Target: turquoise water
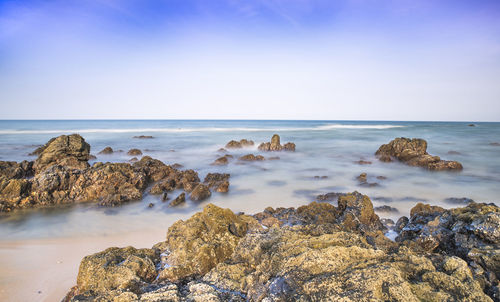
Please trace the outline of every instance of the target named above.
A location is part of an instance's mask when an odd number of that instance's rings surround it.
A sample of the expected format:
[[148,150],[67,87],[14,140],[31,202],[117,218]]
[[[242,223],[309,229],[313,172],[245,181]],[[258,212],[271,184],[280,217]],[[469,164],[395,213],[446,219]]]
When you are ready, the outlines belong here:
[[[497,202],[500,191],[500,147],[489,144],[500,141],[500,123],[476,123],[474,128],[463,122],[406,122],[298,121],[280,121],[136,120],[80,121],[0,121],[0,160],[34,160],[28,155],[36,146],[44,143],[52,137],[64,134],[79,133],[92,145],[91,153],[97,155],[97,161],[125,162],[132,158],[124,152],[101,156],[96,153],[109,145],[115,150],[141,149],[144,153],[169,164],[180,163],[186,168],[198,170],[201,179],[208,172],[231,172],[231,186],[229,194],[215,194],[207,201],[238,211],[257,212],[268,206],[297,206],[312,201],[315,195],[330,192],[345,192],[357,190],[370,196],[376,206],[386,204],[399,209],[399,214],[379,213],[383,217],[395,218],[409,214],[409,210],[418,200],[450,207],[443,199],[466,197],[485,202]],[[147,228],[156,222],[164,228],[179,218],[188,217],[207,203],[198,204],[190,203],[179,209],[171,209],[156,196],[145,195],[144,200],[113,209],[99,208],[91,204],[68,207],[63,209],[48,209],[24,212],[0,218],[0,239],[63,237],[104,232],[110,233]],[[441,158],[460,161],[465,169],[461,172],[432,172],[398,163],[381,163],[373,155],[380,145],[400,136],[424,138],[428,141],[428,152]],[[257,152],[257,143],[268,141],[274,132],[280,134],[282,142],[294,141],[298,152],[273,154],[281,157],[280,161],[269,161],[239,165],[234,161],[224,168],[209,165],[220,155],[217,150],[232,139],[248,138],[257,142],[254,147],[230,152],[236,156]],[[360,187],[355,177],[363,172],[368,173],[369,181],[380,183],[377,187]],[[153,135],[153,139],[133,139],[134,135]],[[354,162],[361,159],[371,161],[372,165],[360,165]],[[151,201],[157,205],[152,209],[146,207]],[[316,180],[313,176],[326,176],[329,178]],[[388,180],[378,180],[375,176],[386,176]],[[447,154],[453,150],[460,154]]]

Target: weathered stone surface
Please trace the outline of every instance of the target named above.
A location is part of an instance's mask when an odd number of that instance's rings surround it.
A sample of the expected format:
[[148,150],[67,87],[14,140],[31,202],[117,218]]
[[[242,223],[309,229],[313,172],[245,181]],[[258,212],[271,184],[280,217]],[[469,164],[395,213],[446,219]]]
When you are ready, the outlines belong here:
[[209,188],[213,188],[214,189],[218,192],[224,193],[228,192],[229,188],[229,182],[230,174],[226,173],[208,173],[204,180],[204,184],[206,184]]
[[238,160],[243,161],[261,161],[265,160],[264,156],[260,155],[255,156],[254,154],[248,154],[243,156],[242,156],[238,158]]
[[137,149],[133,148],[135,149],[131,149],[126,153],[129,155],[133,156],[137,156],[142,155],[142,151],[138,149]]
[[375,154],[382,161],[389,162],[395,159],[405,163],[411,166],[418,166],[426,168],[430,170],[453,170],[458,171],[463,169],[462,165],[458,162],[441,160],[439,156],[432,156],[427,153],[427,142],[422,139],[409,139],[404,137],[393,139],[390,143],[382,145]]
[[209,186],[207,186],[203,184],[198,184],[192,191],[190,195],[190,199],[193,201],[202,201],[210,197],[211,195],[211,193],[208,187]]
[[185,203],[186,200],[185,195],[186,195],[184,192],[178,195],[174,200],[170,202],[169,206],[175,207],[173,206],[178,206]]
[[280,142],[280,137],[278,134],[274,134],[271,139],[271,142],[269,142],[261,143],[258,147],[259,150],[264,151],[283,151],[281,150],[294,152],[296,147],[294,143],[289,142],[282,146]]
[[214,165],[227,165],[229,162],[229,158],[233,157],[231,156],[225,155],[223,156],[218,158],[211,164]]
[[[96,278],[107,276],[98,292],[85,291],[82,295],[80,284],[71,290],[67,297],[73,301],[202,301],[442,301],[488,301],[499,300],[496,296],[487,297],[483,289],[489,290],[497,288],[486,283],[484,267],[495,265],[495,249],[484,249],[477,251],[480,244],[469,254],[471,266],[458,255],[422,252],[404,243],[395,243],[380,234],[380,221],[373,212],[373,206],[366,196],[355,192],[339,196],[339,208],[327,203],[314,203],[298,208],[267,208],[253,217],[241,214],[237,216],[229,210],[210,205],[186,221],[178,221],[169,228],[166,241],[156,244],[153,249],[161,254],[161,260],[154,262],[158,279],[152,282],[139,275],[135,266],[123,274],[125,278],[115,277],[116,265],[110,260],[111,265],[102,272],[98,268]],[[491,244],[498,244],[498,234],[493,226],[498,222],[489,214],[497,212],[488,205],[476,206],[472,204],[467,207],[443,212],[438,208],[418,206],[413,215],[440,215],[441,222],[448,211],[457,217],[458,226],[471,234],[461,245],[478,244],[478,240]],[[495,274],[499,270],[489,270],[488,275]],[[477,259],[485,260],[480,265],[476,263]]]
[[12,161],[0,161],[0,177],[4,176],[9,179],[17,179],[29,177],[33,175],[33,162],[29,162],[25,160],[19,163]]
[[387,205],[382,205],[384,206],[379,206],[374,208],[375,211],[382,213],[399,213],[398,209],[395,208]]
[[234,248],[238,242],[247,232],[247,223],[228,209],[223,209],[210,204],[205,207],[203,211],[194,215],[189,219],[185,221],[180,220],[172,225],[169,229],[167,235],[167,245],[170,252],[166,261],[167,267],[160,272],[160,279],[166,279],[171,281],[175,281],[192,276],[202,276],[213,268],[216,264],[225,260],[231,256]]
[[90,291],[94,293],[104,293],[114,290],[127,290],[136,293],[140,291],[140,287],[155,280],[156,274],[155,263],[159,262],[159,255],[155,250],[149,249],[136,249],[132,247],[120,248],[109,248],[102,252],[87,256],[83,259],[80,265],[77,281],[78,293],[84,293]]
[[115,151],[110,147],[109,146],[107,147],[106,147],[97,154],[111,154]]
[[252,140],[242,139],[239,141],[232,140],[226,144],[225,148],[230,149],[240,148],[252,146],[254,145],[254,142]]
[[48,142],[35,161],[33,165],[33,168],[36,174],[40,173],[54,165],[61,165],[68,168],[79,169],[85,169],[89,167],[88,163],[90,152],[90,146],[79,134],[74,134],[70,135],[62,135]]
[[498,283],[500,279],[500,209],[492,204],[470,203],[467,207],[445,210],[439,207],[419,204],[412,209],[410,220],[401,230],[396,240],[405,244],[416,250],[422,250],[428,252],[440,252],[457,256],[468,262],[471,267],[475,268],[473,272],[476,279],[480,281],[489,295],[496,300],[500,299],[498,288]]

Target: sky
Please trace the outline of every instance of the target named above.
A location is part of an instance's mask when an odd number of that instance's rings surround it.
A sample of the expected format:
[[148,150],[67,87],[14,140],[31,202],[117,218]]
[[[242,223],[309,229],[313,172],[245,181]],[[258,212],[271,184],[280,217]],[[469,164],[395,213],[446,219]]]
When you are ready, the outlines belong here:
[[46,0],[0,1],[0,119],[278,119],[500,121],[500,1],[482,0],[324,0],[150,0],[96,0],[92,1]]

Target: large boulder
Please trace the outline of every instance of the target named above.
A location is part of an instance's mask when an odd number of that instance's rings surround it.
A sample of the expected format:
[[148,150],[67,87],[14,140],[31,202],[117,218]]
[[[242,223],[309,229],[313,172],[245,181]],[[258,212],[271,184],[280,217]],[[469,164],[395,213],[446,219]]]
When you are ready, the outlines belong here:
[[204,200],[210,197],[211,195],[211,191],[210,191],[208,186],[203,184],[198,184],[192,191],[190,195],[190,199],[193,201],[199,202]]
[[228,209],[223,209],[209,203],[201,212],[194,215],[186,221],[181,220],[175,223],[168,229],[166,245],[170,253],[165,262],[167,264],[164,269],[160,272],[159,278],[164,280],[177,281],[188,277],[201,276],[205,274],[213,268],[216,264],[225,260],[231,256],[235,247],[239,241],[247,233],[247,222]]
[[411,166],[417,166],[426,168],[430,170],[453,170],[458,171],[463,169],[462,165],[456,161],[449,161],[441,160],[439,156],[432,156],[427,153],[427,143],[425,140],[416,138],[412,139],[401,137],[403,138],[397,138],[386,144],[379,147],[375,154],[382,162],[389,162],[395,159],[405,163]]
[[62,135],[50,141],[46,144],[33,164],[33,168],[36,174],[40,173],[54,165],[59,165],[74,169],[85,169],[89,167],[88,161],[90,154],[90,146],[79,134],[73,134],[71,135]]

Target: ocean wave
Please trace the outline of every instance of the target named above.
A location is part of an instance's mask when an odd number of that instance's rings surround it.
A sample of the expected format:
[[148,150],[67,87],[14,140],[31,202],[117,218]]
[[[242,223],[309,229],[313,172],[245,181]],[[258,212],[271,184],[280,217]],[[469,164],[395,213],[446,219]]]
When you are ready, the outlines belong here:
[[32,129],[20,130],[12,129],[0,130],[0,134],[58,134],[81,133],[155,133],[153,132],[162,133],[202,132],[224,132],[245,131],[249,132],[266,131],[274,131],[278,132],[291,131],[323,131],[339,129],[385,129],[405,127],[400,125],[353,125],[331,124],[329,125],[323,125],[314,127],[266,128],[238,127],[227,127],[223,128],[217,127],[180,128],[131,128],[125,129],[116,128],[82,129]]

